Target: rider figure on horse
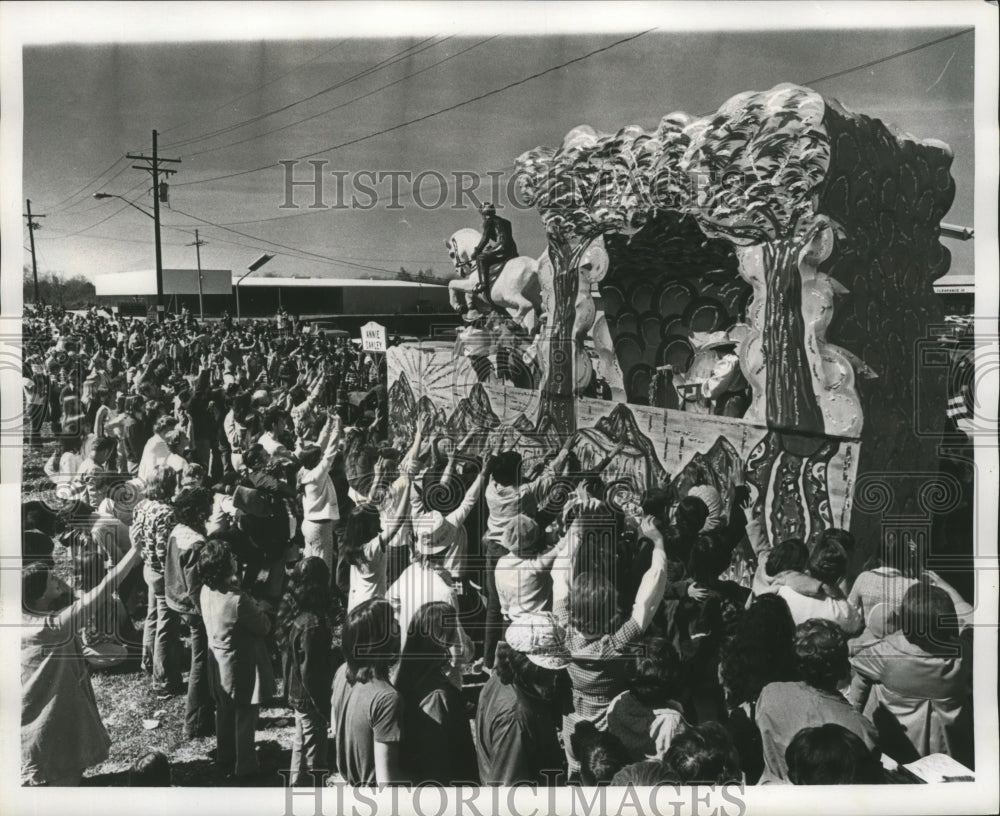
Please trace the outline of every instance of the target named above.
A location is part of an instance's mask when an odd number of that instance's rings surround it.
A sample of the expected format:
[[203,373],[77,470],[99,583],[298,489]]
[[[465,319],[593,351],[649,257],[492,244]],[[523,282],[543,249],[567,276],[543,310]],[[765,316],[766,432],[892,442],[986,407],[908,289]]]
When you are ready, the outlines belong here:
[[471,260],[478,260],[479,279],[483,298],[489,305],[493,306],[490,290],[492,284],[490,270],[495,268],[498,273],[505,262],[518,256],[518,250],[513,238],[511,222],[497,215],[495,206],[490,201],[481,205],[480,210],[483,220],[482,238],[471,255]]

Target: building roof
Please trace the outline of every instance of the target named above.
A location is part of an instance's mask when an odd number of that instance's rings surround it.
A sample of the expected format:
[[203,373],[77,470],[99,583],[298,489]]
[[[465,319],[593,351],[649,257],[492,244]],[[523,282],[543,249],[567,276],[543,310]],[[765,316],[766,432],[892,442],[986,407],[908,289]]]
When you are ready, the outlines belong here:
[[[241,288],[250,287],[275,287],[279,286],[283,288],[306,287],[342,288],[422,288],[426,286],[439,288],[445,286],[447,282],[441,281],[436,283],[430,282],[406,281],[391,279],[326,278],[259,277],[251,276],[242,281]],[[234,276],[234,283],[238,276]]]
[[[437,283],[386,279],[326,278],[259,277],[252,275],[242,281],[240,288],[350,288],[419,289],[430,287],[443,290],[447,282],[441,281]],[[154,268],[99,275],[95,276],[95,294],[103,297],[153,295],[156,291],[156,278]],[[198,295],[198,274],[196,269],[163,269],[164,294],[169,295]],[[232,295],[232,288],[242,273],[235,273],[231,270],[202,269],[202,293],[208,295]]]
[[[95,295],[108,297],[115,296],[152,295],[156,293],[156,269],[146,269],[125,272],[95,275]],[[197,295],[199,291],[197,269],[163,269],[163,289],[165,295]],[[206,295],[232,294],[232,271],[227,269],[202,269],[202,293]]]

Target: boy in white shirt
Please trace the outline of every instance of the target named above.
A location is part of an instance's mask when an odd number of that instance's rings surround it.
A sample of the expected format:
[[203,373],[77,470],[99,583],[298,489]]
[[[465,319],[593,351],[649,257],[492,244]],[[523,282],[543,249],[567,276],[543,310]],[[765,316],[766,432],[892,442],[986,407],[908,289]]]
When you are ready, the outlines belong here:
[[552,583],[551,570],[561,549],[561,541],[543,551],[545,540],[535,521],[522,513],[515,517],[505,531],[501,543],[508,552],[497,561],[495,576],[496,588],[500,600],[501,612],[506,620],[512,621],[524,615],[551,610],[552,602]]

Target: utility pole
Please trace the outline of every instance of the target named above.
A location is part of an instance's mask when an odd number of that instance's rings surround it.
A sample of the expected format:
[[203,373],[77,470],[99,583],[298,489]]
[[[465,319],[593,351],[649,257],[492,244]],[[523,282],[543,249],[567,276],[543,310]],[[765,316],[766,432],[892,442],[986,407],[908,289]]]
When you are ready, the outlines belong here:
[[198,278],[199,304],[200,319],[204,320],[203,295],[203,281],[200,257],[200,247],[208,243],[199,239],[199,231],[196,227],[195,232],[195,242],[186,245],[196,247]]
[[168,177],[177,171],[160,167],[160,162],[180,163],[181,159],[173,159],[163,158],[158,155],[157,139],[158,133],[154,128],[152,132],[152,156],[126,154],[126,158],[146,162],[146,165],[133,165],[132,168],[143,170],[151,174],[153,184],[154,218],[154,231],[156,266],[156,294],[157,320],[162,321],[164,317],[161,238],[160,233],[160,205],[161,199],[166,197],[167,186],[165,181],[160,182],[160,176]]
[[32,265],[34,289],[34,301],[37,307],[39,303],[39,292],[37,268],[34,235],[34,231],[40,229],[40,225],[34,219],[47,217],[45,215],[39,214],[32,215],[30,201],[26,199],[26,207],[27,211],[23,216],[27,218],[27,225],[29,230],[30,248],[32,261]]

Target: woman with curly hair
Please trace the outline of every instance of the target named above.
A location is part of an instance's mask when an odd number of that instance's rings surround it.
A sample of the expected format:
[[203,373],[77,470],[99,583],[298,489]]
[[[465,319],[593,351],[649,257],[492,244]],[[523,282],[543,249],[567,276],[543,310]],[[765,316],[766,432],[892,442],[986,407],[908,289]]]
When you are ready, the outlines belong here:
[[278,613],[277,635],[282,648],[284,686],[289,706],[293,708],[296,727],[292,745],[291,770],[291,786],[314,786],[323,782],[316,774],[328,774],[327,733],[330,721],[330,702],[335,664],[332,649],[335,609],[329,570],[322,557],[310,556],[298,562],[293,570]]
[[408,635],[402,654],[395,685],[403,700],[405,713],[402,748],[402,755],[406,758],[409,781],[415,784],[431,782],[446,786],[480,784],[474,748],[462,694],[448,678],[452,665],[452,651],[462,643],[456,610],[451,604],[437,601],[424,604],[410,621]]
[[787,748],[797,733],[804,728],[832,722],[842,725],[862,739],[870,749],[877,745],[877,733],[872,722],[855,710],[838,690],[839,685],[848,678],[849,668],[847,642],[842,629],[830,620],[812,619],[796,627],[794,644],[797,680],[792,682],[772,682],[762,689],[756,708],[756,721],[761,733],[765,768],[760,783],[789,783],[788,770],[785,756]]
[[177,522],[171,500],[176,490],[176,471],[164,465],[155,468],[145,488],[145,498],[138,502],[133,511],[130,535],[133,545],[141,550],[143,563],[143,574],[148,590],[147,615],[143,632],[142,665],[151,676],[154,689],[161,693],[180,693],[182,689],[180,658],[180,614],[169,606],[166,599],[165,576],[165,565],[168,540]]
[[728,711],[726,725],[736,744],[748,784],[756,784],[764,768],[760,733],[755,723],[756,705],[762,689],[770,683],[791,681],[795,679],[795,625],[785,600],[772,592],[754,598],[721,652],[719,672]]
[[200,605],[209,646],[217,666],[215,674],[217,764],[224,773],[231,774],[238,780],[245,780],[259,771],[254,745],[259,705],[274,694],[274,680],[264,638],[271,630],[271,621],[250,595],[240,589],[236,577],[236,561],[227,543],[218,539],[211,539],[199,550],[198,567],[203,584],[200,591]]
[[794,648],[795,626],[786,602],[776,594],[764,594],[754,599],[722,650],[720,674],[725,690],[727,707],[731,710],[742,707],[753,717],[756,704],[761,691],[768,683],[791,681],[795,675],[795,652]]

